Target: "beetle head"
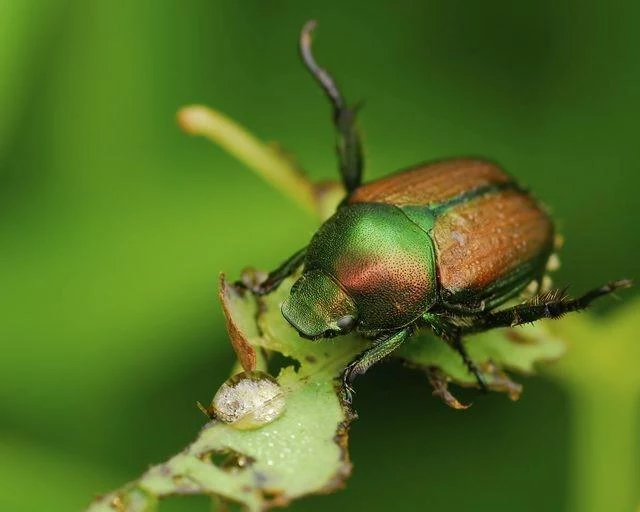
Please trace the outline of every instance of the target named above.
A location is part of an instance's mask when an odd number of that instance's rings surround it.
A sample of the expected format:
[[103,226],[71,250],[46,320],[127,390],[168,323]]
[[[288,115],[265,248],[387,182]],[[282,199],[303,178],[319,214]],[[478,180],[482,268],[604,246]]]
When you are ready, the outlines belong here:
[[355,328],[357,321],[357,312],[354,302],[340,286],[331,277],[319,270],[312,270],[304,273],[292,287],[290,295],[282,305],[282,313],[286,320],[304,337],[310,339],[326,338],[348,333]]

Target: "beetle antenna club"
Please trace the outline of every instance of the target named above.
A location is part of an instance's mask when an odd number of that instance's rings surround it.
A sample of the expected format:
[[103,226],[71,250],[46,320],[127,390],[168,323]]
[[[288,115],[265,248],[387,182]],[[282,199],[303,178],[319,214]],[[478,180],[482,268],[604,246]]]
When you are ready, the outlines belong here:
[[340,163],[340,171],[346,190],[351,192],[361,185],[363,164],[362,147],[360,138],[355,125],[355,120],[357,109],[351,108],[347,105],[342,94],[335,81],[328,72],[317,64],[312,52],[312,33],[317,24],[315,20],[310,20],[303,27],[300,35],[299,46],[300,54],[303,62],[329,99],[333,108],[333,118],[337,133],[337,151]]

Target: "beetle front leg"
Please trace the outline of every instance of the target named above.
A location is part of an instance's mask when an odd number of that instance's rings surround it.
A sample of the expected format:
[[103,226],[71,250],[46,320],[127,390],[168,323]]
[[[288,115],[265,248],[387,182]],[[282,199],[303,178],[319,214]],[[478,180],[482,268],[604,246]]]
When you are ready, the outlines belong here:
[[248,285],[241,281],[236,283],[237,286],[250,289],[254,293],[258,295],[266,295],[278,287],[282,282],[285,279],[294,273],[303,263],[307,251],[307,247],[305,247],[295,253],[278,267],[274,271],[270,272],[265,280],[256,285]]
[[343,373],[342,380],[344,396],[347,403],[351,403],[354,391],[351,385],[353,381],[357,376],[365,373],[369,368],[389,355],[405,342],[411,331],[410,327],[391,334],[386,335],[382,338],[376,340],[373,345],[358,356],[358,358],[348,365]]

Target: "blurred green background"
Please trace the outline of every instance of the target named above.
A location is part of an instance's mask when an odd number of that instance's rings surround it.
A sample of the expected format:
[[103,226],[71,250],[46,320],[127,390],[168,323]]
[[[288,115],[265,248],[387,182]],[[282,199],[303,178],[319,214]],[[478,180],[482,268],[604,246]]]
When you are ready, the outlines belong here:
[[[0,3],[0,309],[0,510],[81,510],[95,494],[111,490],[182,448],[205,421],[193,402],[209,400],[234,363],[216,294],[218,272],[235,276],[248,264],[269,269],[308,241],[315,222],[210,142],[181,134],[174,113],[184,104],[203,103],[222,110],[265,139],[279,140],[314,178],[336,178],[329,108],[297,60],[296,39],[304,20],[318,18],[317,58],[337,76],[349,99],[366,101],[361,117],[369,179],[424,160],[466,153],[495,158],[550,205],[566,239],[558,280],[577,292],[619,276],[637,277],[640,242],[637,208],[640,167],[637,121],[640,117],[640,2],[552,1],[531,2],[452,0],[373,2],[255,0],[123,1],[6,0]],[[303,500],[292,509],[419,510],[563,511],[567,509],[572,418],[569,397],[547,378],[526,379],[523,399],[514,405],[502,396],[482,396],[468,412],[450,411],[433,398],[424,376],[392,364],[376,368],[358,383],[356,406],[361,418],[352,427],[352,457],[356,468],[346,492]],[[208,510],[206,498],[168,501],[161,511]]]

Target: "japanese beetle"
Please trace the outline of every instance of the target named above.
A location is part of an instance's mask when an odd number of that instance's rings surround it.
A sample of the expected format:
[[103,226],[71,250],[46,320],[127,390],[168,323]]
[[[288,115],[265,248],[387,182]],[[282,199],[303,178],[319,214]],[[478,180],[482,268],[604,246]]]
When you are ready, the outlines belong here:
[[[352,380],[396,349],[419,327],[430,328],[457,350],[481,387],[486,389],[481,375],[462,344],[462,336],[500,327],[510,327],[584,309],[596,298],[631,285],[629,279],[610,282],[573,300],[560,290],[543,291],[541,287],[549,260],[554,251],[554,224],[544,209],[533,196],[496,164],[482,159],[460,158],[419,165],[367,184],[361,184],[363,161],[361,142],[355,123],[356,110],[348,106],[331,75],[316,63],[311,50],[311,34],[316,22],[310,21],[303,27],[300,39],[300,52],[303,61],[332,104],[341,175],[347,194],[335,213],[319,229],[308,246],[294,254],[253,290],[259,294],[267,294],[302,266],[302,272],[282,306],[283,317],[304,337],[312,340],[332,337],[355,331],[372,341],[372,345],[345,369],[343,380],[347,400],[351,400]],[[532,297],[521,304],[501,309],[497,308],[533,286]]]

